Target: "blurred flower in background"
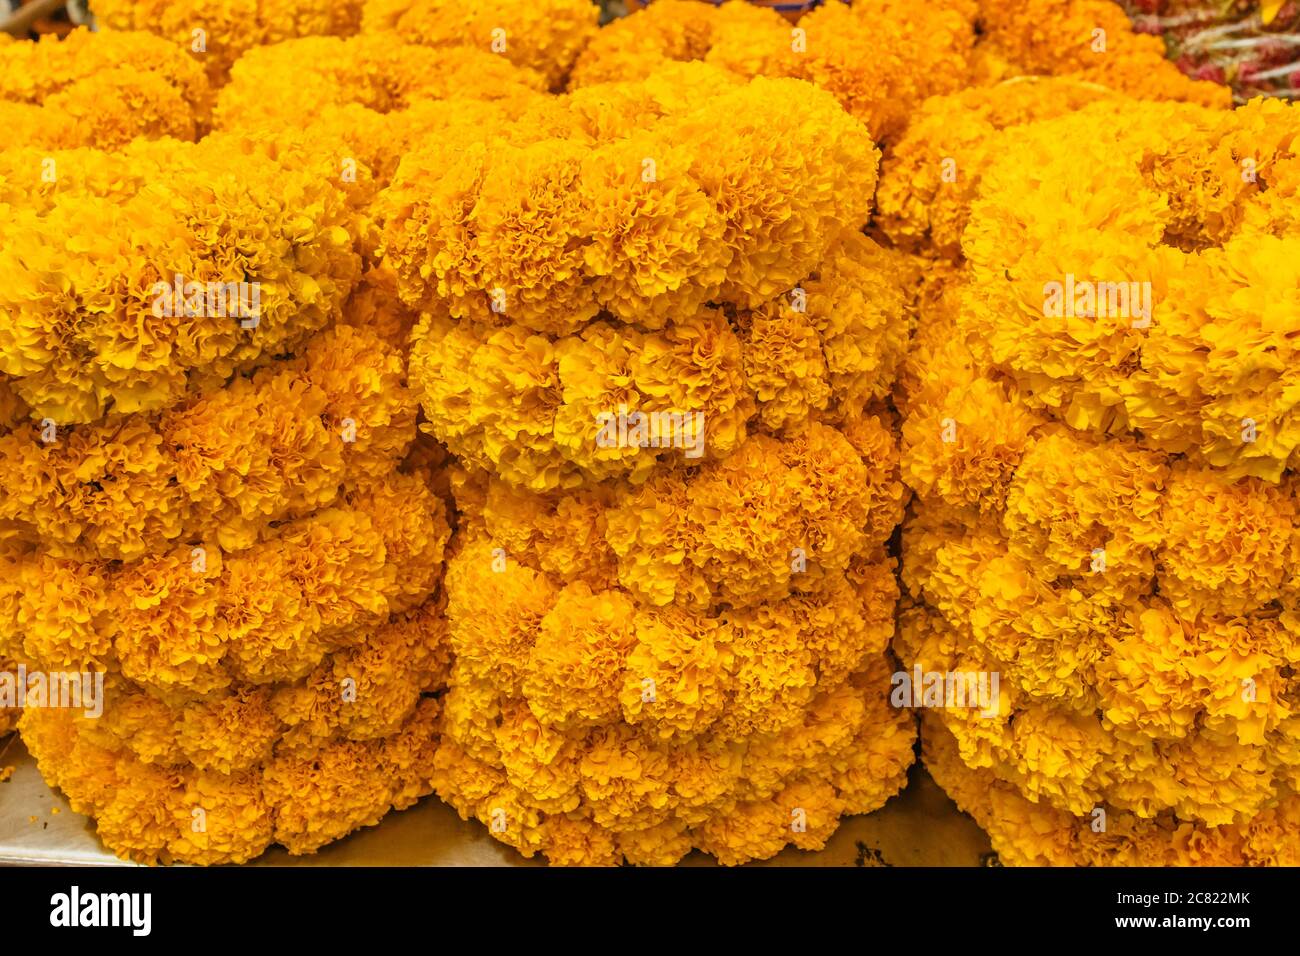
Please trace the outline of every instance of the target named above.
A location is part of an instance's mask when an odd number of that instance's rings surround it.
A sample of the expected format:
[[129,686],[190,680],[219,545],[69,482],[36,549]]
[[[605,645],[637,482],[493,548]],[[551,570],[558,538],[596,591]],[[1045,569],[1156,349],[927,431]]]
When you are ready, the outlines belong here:
[[[1170,58],[1191,77],[1232,85],[1239,103],[1260,95],[1293,98],[1300,90],[1300,0],[1119,0],[1141,32],[1164,36]],[[606,21],[646,5],[648,0],[600,0]],[[816,2],[774,1],[760,4],[793,13],[799,8],[817,6]]]
[[1300,2],[1292,0],[1120,0],[1140,31],[1164,36],[1170,57],[1184,72],[1194,77],[1231,85],[1239,103],[1259,95],[1292,98],[1300,91]]

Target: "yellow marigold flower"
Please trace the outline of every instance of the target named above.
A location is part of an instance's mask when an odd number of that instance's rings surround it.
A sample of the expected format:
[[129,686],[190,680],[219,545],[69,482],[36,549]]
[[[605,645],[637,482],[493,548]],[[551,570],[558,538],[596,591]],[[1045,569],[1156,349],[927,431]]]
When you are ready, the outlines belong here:
[[693,151],[641,133],[589,153],[583,161],[579,190],[587,209],[592,242],[583,251],[585,269],[593,279],[597,303],[617,315],[637,315],[643,325],[660,327],[672,313],[694,312],[715,296],[727,271],[727,250],[721,241],[725,223],[719,208],[689,172],[694,160]]
[[[638,320],[647,298],[651,317],[703,302],[719,291],[729,300],[752,307],[785,291],[815,267],[845,226],[860,226],[874,183],[878,156],[864,128],[842,112],[831,98],[795,81],[757,79],[698,106],[667,116],[645,137],[593,156],[579,141],[555,139],[489,150],[482,143],[451,151],[440,145],[405,159],[384,197],[385,241],[381,253],[397,266],[400,294],[410,306],[426,310],[446,306],[454,317],[493,323],[503,316],[534,330],[563,335],[577,330],[604,306],[629,322]],[[426,181],[436,171],[438,184],[431,192]],[[786,118],[798,114],[805,123],[793,126]]]
[[808,318],[801,312],[787,308],[779,300],[771,312],[760,309],[751,314],[744,332],[745,344],[744,352],[746,381],[761,404],[761,421],[768,427],[778,431],[790,421],[801,422],[814,413],[825,409],[831,399],[821,340]]
[[926,99],[911,117],[904,135],[893,145],[883,165],[876,201],[879,212],[876,223],[899,246],[927,249],[950,260],[959,256],[961,236],[979,185],[982,170],[1001,149],[1000,130],[1068,113],[1090,102],[1113,95],[1106,88],[1069,77],[1059,78],[1018,77],[992,86],[982,86]]
[[[598,854],[589,851],[567,859],[560,853],[553,851],[547,857],[558,865],[577,865],[607,862],[611,864],[617,863],[620,856],[633,865],[660,866],[672,866],[692,850],[691,837],[684,827],[671,822],[643,830],[621,832],[613,835],[614,851],[606,860],[601,860]],[[552,836],[552,845],[559,842]],[[592,827],[598,833],[606,832]],[[566,818],[555,818],[557,822]]]
[[909,321],[905,283],[906,268],[897,255],[855,232],[846,231],[828,252],[822,265],[788,294],[753,311],[742,347],[748,380],[759,402],[761,420],[769,427],[780,428],[817,416],[840,423],[868,403],[886,398],[906,346]]
[[539,331],[571,332],[596,316],[599,308],[583,268],[582,244],[587,233],[583,202],[578,190],[579,172],[585,150],[575,144],[552,139],[508,152],[486,169],[478,191],[475,210],[475,277],[491,299],[493,311],[510,313],[521,324]]
[[[696,616],[670,608],[661,615],[643,616],[638,620],[634,646],[625,657],[625,680],[619,696],[624,719],[631,725],[645,724],[662,737],[702,731],[720,718],[733,688],[730,677],[734,629],[730,622]],[[645,700],[645,680],[651,680],[656,690],[654,701]],[[658,706],[658,687],[664,688],[664,706]]]
[[1174,468],[1165,489],[1158,529],[1157,571],[1162,594],[1189,620],[1204,611],[1229,615],[1242,615],[1262,609],[1281,596],[1288,577],[1296,566],[1297,529],[1300,525],[1295,479],[1291,476],[1277,487],[1253,477],[1227,483],[1207,470],[1183,466]]
[[542,76],[489,52],[467,48],[436,50],[402,43],[401,39],[382,34],[354,36],[308,36],[250,50],[232,69],[230,82],[221,89],[213,119],[219,128],[236,129],[246,125],[274,123],[295,128],[325,105],[333,107],[359,105],[384,114],[401,111],[424,100],[487,100],[527,104],[546,86]]
[[1029,0],[1014,5],[980,2],[980,20],[984,33],[981,45],[1022,72],[1052,75],[1072,75],[1130,95],[1158,100],[1180,100],[1221,108],[1231,105],[1230,88],[1187,78],[1166,57],[1162,38],[1136,33],[1123,7],[1108,0]]
[[6,647],[22,658],[51,663],[56,667],[77,670],[104,670],[112,657],[112,633],[104,628],[107,581],[97,570],[39,555],[31,555],[19,561],[7,577],[5,591],[12,589],[13,598],[6,602],[12,613],[12,620],[6,620]]
[[[1120,442],[1091,444],[1065,432],[1053,431],[1034,443],[1019,463],[1008,493],[1002,522],[1012,554],[1037,565],[1045,581],[1078,576],[1094,570],[1098,551],[1104,552],[1104,580],[1106,589],[1144,589],[1154,571],[1149,531],[1159,512],[1160,495],[1169,472],[1163,457]],[[1089,590],[1092,585],[1081,580],[1076,586]]]
[[422,693],[443,688],[452,663],[447,639],[444,600],[429,600],[415,609],[396,616],[373,632],[366,640],[340,650],[324,659],[301,683],[275,688],[269,706],[284,725],[323,739],[338,735],[357,740],[377,739],[395,733],[416,709]]
[[845,570],[852,555],[865,546],[867,468],[851,444],[833,428],[813,423],[784,443],[761,435],[752,437],[731,458],[691,473],[680,468],[662,472],[641,486],[622,489],[607,516],[607,537],[619,560],[620,583],[651,605],[675,604],[703,608],[725,603],[737,608],[786,595],[804,572],[833,574]]
[[1042,424],[1033,414],[1008,397],[1000,386],[982,378],[945,393],[936,404],[916,404],[904,422],[902,469],[909,486],[923,496],[939,500],[956,509],[974,506],[981,511],[1002,510],[1017,467],[1023,459],[1029,438]]
[[[475,474],[488,484],[481,505],[468,509],[464,519],[466,528],[472,522],[481,522],[483,530],[509,554],[525,553],[535,556],[539,569],[561,580],[571,581],[580,580],[599,590],[611,586],[617,579],[617,558],[605,539],[606,513],[612,501],[613,488],[601,484],[559,496],[541,496],[527,492],[500,480],[489,480],[485,472]],[[469,496],[463,489],[457,492],[457,498],[468,501]]]
[[[0,370],[16,378],[15,388],[37,415],[63,425],[93,421],[110,412],[156,411],[177,402],[189,388],[222,384],[241,366],[295,347],[336,317],[360,272],[342,192],[305,170],[250,156],[237,177],[227,172],[225,156],[216,147],[203,144],[172,149],[175,159],[136,181],[130,194],[93,195],[74,189],[13,212],[0,231],[25,252],[6,269],[0,330]],[[102,154],[78,151],[48,157],[53,166],[103,162]]]
[[969,22],[956,12],[931,4],[918,5],[898,0],[852,6],[832,0],[800,19],[796,29],[803,32],[802,43],[786,42],[778,69],[785,74],[807,80],[833,94],[850,114],[863,121],[878,141],[893,141],[910,119],[909,112],[929,96],[958,91],[976,38]]
[[[840,110],[831,97],[794,80],[760,78],[720,96],[704,108],[667,121],[673,138],[710,144],[698,154],[692,173],[722,210],[726,224],[721,241],[734,252],[722,293],[727,300],[750,307],[785,292],[817,266],[846,226],[857,226],[875,188],[878,155],[864,127]],[[797,114],[804,122],[790,129],[783,119]],[[728,130],[728,136],[713,137],[719,128]]]
[[184,708],[175,724],[176,745],[186,760],[200,770],[226,773],[248,769],[268,759],[281,729],[281,723],[270,706],[271,695],[265,688],[241,687],[226,697],[197,701]]
[[[973,272],[958,325],[987,346],[992,364],[1017,382],[1027,404],[1093,433],[1140,432],[1148,443],[1172,453],[1193,453],[1201,461],[1236,474],[1278,480],[1300,440],[1291,412],[1286,317],[1295,297],[1295,276],[1289,249],[1295,242],[1295,221],[1266,198],[1274,181],[1287,190],[1295,172],[1289,154],[1261,154],[1243,167],[1235,157],[1237,128],[1263,114],[1294,129],[1295,110],[1263,102],[1224,115],[1191,107],[1109,102],[1007,132],[1007,149],[986,170],[962,245]],[[1098,122],[1110,123],[1127,145],[1101,144],[1085,132]],[[1026,193],[1020,176],[1027,162],[1042,172],[1042,188]],[[1176,161],[1174,143],[1204,143]],[[1081,167],[1098,171],[1086,188],[1076,173]],[[1068,156],[1058,147],[1063,137],[1079,144]],[[1166,159],[1143,162],[1138,157],[1146,151]],[[1281,146],[1276,135],[1262,145],[1268,150]]]
[[712,7],[687,0],[660,0],[629,17],[616,20],[600,30],[578,57],[570,84],[574,87],[647,77],[673,61],[712,60],[711,51],[717,48],[719,65],[729,69],[749,68],[748,76],[769,72],[765,67],[790,41],[789,24],[773,11],[735,1]]
[[521,693],[526,666],[541,621],[554,602],[560,590],[549,577],[526,566],[511,569],[510,554],[491,547],[490,539],[479,538],[468,543],[461,537],[449,564],[446,584],[450,602],[479,602],[475,595],[486,595],[490,584],[494,600],[482,602],[477,614],[463,618],[450,634],[458,670],[475,674],[516,697]]
[[126,144],[134,135],[165,136],[188,130],[188,140],[206,128],[212,107],[213,91],[201,65],[174,44],[145,32],[92,33],[89,29],[75,29],[62,39],[48,34],[36,42],[16,42],[0,45],[0,101],[50,105],[44,116],[78,142],[66,144],[110,148]]
[[274,840],[296,855],[310,853],[360,827],[376,825],[390,809],[404,809],[426,792],[431,771],[439,701],[431,698],[422,700],[413,716],[397,734],[374,741],[338,741],[318,750],[282,755],[266,767],[262,781],[268,802],[277,808]]
[[216,85],[224,82],[233,63],[248,50],[298,37],[353,34],[359,29],[363,0],[308,0],[302,3],[297,0],[222,0],[216,3],[176,2],[172,0],[100,0],[94,13],[105,37],[114,37],[118,31],[135,30],[147,31],[167,40],[205,70]]
[[618,689],[626,658],[635,640],[633,628],[634,604],[620,592],[593,593],[581,582],[564,589],[539,625],[536,641],[531,651],[522,690],[533,713],[548,726],[563,731],[607,722],[619,713]]
[[545,76],[552,90],[561,87],[577,55],[595,35],[599,9],[588,0],[492,0],[485,3],[468,0],[364,0],[362,27],[364,33],[393,32],[409,43],[438,48],[466,46],[498,54],[517,65],[533,69]]
[[768,799],[739,804],[727,814],[713,818],[695,831],[701,849],[714,855],[725,865],[734,865],[752,859],[762,859],[772,856],[789,843],[810,850],[821,849],[837,827],[843,807],[833,786],[827,782],[796,780]]
[[[641,496],[620,488],[611,502],[604,487],[532,495],[500,479],[466,475],[454,480],[462,526],[447,578],[451,643],[455,652],[434,786],[466,818],[477,818],[526,856],[541,851],[554,863],[673,863],[695,845],[730,863],[771,855],[788,844],[819,847],[844,809],[872,810],[900,787],[914,737],[911,716],[887,703],[885,649],[892,633],[897,589],[887,556],[868,542],[862,528],[887,538],[901,509],[901,489],[886,460],[872,463],[883,475],[838,474],[865,453],[894,454],[889,425],[877,418],[854,419],[855,445],[823,425],[780,441],[754,435],[724,462],[687,474],[664,473],[684,491]],[[699,566],[696,578],[708,582],[715,564],[764,586],[745,601],[739,584],[717,580],[719,607],[657,606],[613,575],[637,568],[643,548],[621,549],[618,528],[630,506],[657,501],[658,521],[681,520],[667,532]],[[808,558],[785,546],[757,552],[730,518],[755,510],[770,513],[771,537],[808,542]],[[726,826],[742,802],[773,824],[760,841]],[[868,519],[863,504],[838,500],[833,489],[866,486],[883,513]],[[762,495],[749,506],[722,500],[747,491]],[[589,535],[578,549],[563,538],[565,528]],[[754,470],[746,478],[725,469],[732,464]],[[682,574],[665,561],[660,577]],[[782,491],[766,485],[789,473]],[[790,828],[795,808],[807,816]],[[787,808],[782,792],[798,795]]]
[[500,723],[491,738],[509,782],[529,794],[537,803],[537,809],[554,814],[567,814],[579,807],[581,798],[578,792],[580,754],[575,740],[538,719],[527,704],[520,699],[501,702]]

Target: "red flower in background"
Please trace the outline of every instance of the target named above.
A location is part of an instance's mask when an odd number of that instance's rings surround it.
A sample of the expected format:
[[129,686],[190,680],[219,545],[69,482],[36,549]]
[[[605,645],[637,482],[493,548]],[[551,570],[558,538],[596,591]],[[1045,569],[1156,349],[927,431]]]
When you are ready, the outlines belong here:
[[1300,2],[1295,0],[1120,0],[1139,32],[1164,36],[1170,57],[1189,77],[1232,84],[1239,102],[1260,95],[1294,97],[1300,89],[1300,41],[1293,39],[1300,30]]

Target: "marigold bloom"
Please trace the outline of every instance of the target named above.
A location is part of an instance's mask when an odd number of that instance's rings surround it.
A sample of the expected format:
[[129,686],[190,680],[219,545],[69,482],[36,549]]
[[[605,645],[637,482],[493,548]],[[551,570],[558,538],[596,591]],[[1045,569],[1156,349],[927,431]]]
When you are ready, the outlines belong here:
[[364,0],[221,0],[201,3],[170,0],[98,0],[95,17],[105,37],[112,37],[119,31],[146,31],[159,36],[205,70],[216,86],[224,82],[233,63],[249,50],[297,37],[353,34],[359,29]]
[[336,500],[345,481],[394,467],[414,435],[416,408],[402,385],[401,356],[369,332],[342,326],[313,339],[301,357],[274,364],[225,388],[199,394],[156,417],[138,414],[56,432],[54,441],[45,441],[41,424],[23,425],[0,437],[0,472],[13,489],[0,504],[0,517],[14,535],[65,557],[136,558],[187,538],[236,551],[258,540],[270,522],[307,514]]
[[[661,327],[669,310],[690,310],[718,294],[751,307],[786,290],[816,265],[844,224],[862,217],[874,184],[876,155],[864,129],[836,108],[834,102],[799,83],[758,79],[697,108],[665,117],[648,140],[607,144],[593,155],[585,143],[555,138],[487,150],[482,143],[452,149],[440,144],[404,160],[383,200],[385,239],[380,253],[397,268],[400,295],[413,309],[449,308],[452,317],[499,324],[501,315],[534,331],[567,335],[595,317],[602,307],[624,319]],[[787,129],[778,124],[796,104],[801,115],[817,114],[820,124]],[[735,134],[717,143],[713,134],[723,119]],[[431,192],[424,183],[431,171],[440,170],[439,186]]]
[[[100,124],[98,128],[106,131],[112,124],[123,123],[136,135],[159,136],[173,134],[178,129],[205,129],[212,107],[213,91],[201,65],[172,43],[146,32],[93,33],[86,29],[75,29],[62,39],[48,34],[36,42],[0,42],[0,101],[52,106],[45,114],[52,123],[61,124],[59,110],[74,110],[69,127],[76,130],[80,123]],[[98,143],[88,137],[72,145],[123,146],[130,136]],[[88,129],[79,129],[84,138]]]
[[[981,0],[978,13],[984,36],[978,48],[986,64],[1005,74],[1025,73],[1077,77],[1135,97],[1154,100],[1178,100],[1220,108],[1231,106],[1231,90],[1219,84],[1188,79],[1166,56],[1162,39],[1137,32],[1122,8],[1109,0],[1028,0],[1013,5]],[[986,79],[997,74],[989,70]]]
[[528,101],[546,86],[542,75],[483,50],[458,47],[440,50],[405,44],[400,37],[367,34],[353,37],[311,36],[253,49],[239,59],[231,73],[230,82],[222,88],[214,113],[215,124],[228,130],[261,123],[298,128],[323,107],[334,109],[355,104],[383,114],[400,111],[422,100],[473,100]]
[[[50,418],[60,426],[95,421],[106,414],[161,410],[179,401],[188,391],[224,383],[234,372],[301,345],[309,335],[336,319],[360,272],[360,263],[349,232],[350,214],[340,188],[308,171],[249,154],[237,177],[227,172],[224,152],[207,142],[192,146],[147,144],[138,149],[143,168],[124,183],[108,177],[124,160],[85,149],[46,155],[35,149],[5,160],[10,169],[26,160],[29,176],[46,167],[72,174],[71,188],[39,192],[10,210],[0,234],[24,254],[7,262],[0,302],[0,366],[37,419]],[[77,168],[105,164],[103,172]]]
[[[920,287],[918,331],[898,395],[904,412],[902,474],[917,496],[903,535],[903,580],[917,605],[903,613],[894,647],[906,666],[932,673],[998,674],[1001,688],[989,709],[934,706],[924,717],[925,758],[936,778],[988,831],[1004,861],[1017,864],[1242,865],[1292,860],[1297,721],[1295,577],[1300,559],[1288,372],[1272,359],[1289,323],[1272,306],[1293,300],[1294,275],[1276,256],[1294,239],[1294,220],[1270,195],[1291,190],[1294,110],[1262,101],[1228,114],[1188,105],[1083,95],[1068,110],[1024,100],[1024,83],[963,95],[951,140],[931,119],[913,128],[884,179],[892,217],[885,225],[923,254],[947,257]],[[909,171],[944,156],[950,144],[965,154],[967,184],[928,181],[951,210],[926,221],[906,181]],[[1105,148],[1089,133],[1104,123],[1110,130]],[[977,119],[967,140],[961,116]],[[942,99],[926,107],[943,116]]]
[[486,50],[544,75],[551,89],[561,86],[575,58],[595,34],[599,8],[587,0],[387,0],[363,0],[363,33],[394,33],[406,42],[435,48],[468,47]]
[[[387,737],[354,740],[344,735],[300,740],[289,732],[247,768],[228,771],[172,760],[165,756],[141,756],[119,739],[104,739],[67,711],[28,709],[21,720],[22,735],[46,779],[67,795],[74,811],[94,817],[100,838],[123,858],[145,863],[183,862],[202,865],[244,862],[260,855],[272,844],[284,845],[292,855],[310,853],[358,828],[375,824],[391,809],[404,809],[426,792],[432,769],[439,702],[429,697],[412,702],[409,716]],[[256,727],[240,722],[242,732],[257,733]]]

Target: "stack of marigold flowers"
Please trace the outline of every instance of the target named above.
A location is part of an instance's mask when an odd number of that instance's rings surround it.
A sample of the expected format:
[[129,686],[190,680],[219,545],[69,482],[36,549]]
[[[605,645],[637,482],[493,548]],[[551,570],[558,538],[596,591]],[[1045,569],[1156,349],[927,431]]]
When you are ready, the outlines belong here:
[[446,579],[453,664],[434,773],[437,793],[500,840],[558,863],[673,863],[696,847],[729,864],[771,856],[787,845],[820,848],[843,814],[872,811],[902,786],[916,736],[912,716],[887,704],[896,581],[885,545],[902,514],[896,445],[887,398],[908,332],[905,260],[860,234],[876,180],[877,153],[869,133],[827,94],[794,79],[745,79],[707,64],[670,64],[643,80],[595,85],[540,102],[516,119],[409,152],[381,197],[382,249],[404,303],[422,314],[411,343],[410,376],[431,430],[461,461],[452,481],[460,520]]
[[468,48],[498,54],[511,63],[541,72],[552,87],[560,88],[580,50],[595,32],[600,9],[589,0],[257,0],[95,0],[93,7],[104,32],[148,31],[193,54],[217,86],[229,80],[234,64],[248,52],[296,38],[353,36],[359,33],[385,37],[394,42],[445,50]]
[[897,541],[908,485],[915,495],[903,542],[907,598],[894,648],[910,672],[998,674],[989,708],[922,707],[926,758],[934,775],[989,831],[1005,862],[1296,862],[1300,550],[1295,369],[1297,120],[1275,103],[1227,114],[1228,90],[1184,77],[1105,0],[829,1],[794,23],[761,6],[663,0],[598,32],[587,0],[368,0],[251,5],[96,2],[103,35],[0,46],[0,113],[23,145],[0,153],[0,235],[10,256],[0,288],[0,588],[0,663],[103,675],[103,714],[28,707],[21,729],[43,772],[121,855],[142,861],[242,862],[275,843],[306,853],[432,790],[518,851],[560,863],[671,863],[698,848],[729,864],[822,845],[842,814],[872,811],[902,786],[917,734],[911,711],[890,701]]
[[[449,529],[439,449],[416,435],[417,402],[405,385],[405,338],[411,316],[383,294],[391,277],[366,259],[369,202],[386,172],[370,153],[350,156],[336,116],[353,105],[340,93],[316,124],[274,135],[262,116],[226,111],[216,131],[197,143],[141,135],[122,147],[112,135],[62,148],[15,148],[0,155],[0,188],[8,261],[0,320],[0,482],[0,656],[29,669],[102,678],[103,695],[75,709],[27,705],[18,725],[45,778],[95,821],[100,837],[116,854],[139,861],[239,862],[279,843],[295,854],[312,850],[430,792],[439,705],[450,657],[440,584]],[[401,121],[375,109],[371,130]],[[433,124],[442,113],[430,98],[419,107]],[[120,44],[127,34],[105,34],[86,43]],[[520,96],[542,83],[520,72]],[[222,103],[247,95],[232,83]]]
[[139,137],[156,138],[168,136],[191,142],[206,129],[212,105],[212,90],[200,64],[171,43],[145,32],[123,32],[99,37],[81,28],[62,39],[48,34],[38,42],[19,41],[0,33],[0,120],[11,144],[58,149],[93,145],[108,149],[124,145]]
[[[1295,590],[1300,548],[1291,455],[1297,438],[1291,373],[1295,282],[1292,242],[1294,119],[1271,105],[1229,115],[1230,90],[1183,77],[1163,59],[1160,41],[1134,33],[1118,6],[1093,0],[1052,0],[1012,5],[956,0],[916,8],[887,2],[831,3],[791,25],[755,8],[658,0],[649,10],[604,30],[577,61],[575,84],[646,74],[671,61],[699,60],[740,73],[802,76],[831,92],[887,144],[874,224],[897,249],[918,255],[920,324],[896,396],[907,417],[903,475],[917,499],[903,544],[910,602],[897,648],[910,672],[1003,677],[991,710],[927,710],[923,734],[932,771],[990,832],[1007,862],[1294,862],[1296,821]],[[1123,328],[1085,302],[1075,314],[1076,278],[1127,299]],[[1054,312],[1044,292],[1054,280],[1057,306],[1069,295],[1070,313]],[[910,69],[881,69],[896,56]]]
[[361,27],[362,34],[396,37],[403,42],[440,50],[467,48],[498,54],[512,64],[543,74],[550,89],[562,89],[578,54],[596,34],[600,8],[590,0],[364,0]]
[[1164,58],[1160,39],[1135,33],[1122,9],[1108,0],[940,0],[919,4],[909,0],[829,0],[792,24],[775,10],[735,1],[717,5],[689,0],[655,0],[650,7],[604,28],[579,57],[573,71],[573,86],[643,76],[667,62],[698,59],[745,75],[789,76],[807,80],[833,93],[847,111],[866,122],[878,142],[892,144],[908,126],[924,99],[1015,76],[1066,75],[1146,98],[1179,99],[1216,105],[1228,103],[1231,93],[1215,84],[1190,80]]
[[364,0],[201,0],[94,0],[93,9],[99,26],[106,36],[118,31],[147,31],[167,40],[169,46],[191,52],[217,86],[225,82],[234,63],[247,51],[295,37],[355,34],[359,28]]
[[936,697],[924,711],[922,733],[926,765],[948,792],[986,828],[1004,861],[1015,864],[1296,864],[1300,818],[1300,609],[1299,360],[1295,339],[1300,231],[1294,196],[1300,185],[1300,115],[1266,100],[1232,112],[1123,96],[1063,78],[997,85],[929,103],[884,168],[881,226],[900,243],[934,257],[920,299],[920,324],[902,380],[903,476],[917,495],[903,537],[904,582],[915,603],[904,611],[895,647],[906,665],[927,672],[1000,676],[999,698],[983,711]]
[[306,37],[252,50],[239,60],[218,96],[213,116],[214,140],[233,150],[265,153],[340,185],[353,214],[352,234],[363,257],[364,278],[354,298],[367,314],[363,319],[403,350],[414,318],[397,297],[391,268],[373,254],[377,239],[371,205],[380,189],[387,185],[400,159],[416,142],[479,135],[480,128],[509,123],[543,96],[546,80],[534,70],[514,66],[501,56],[472,47],[436,49],[405,44],[390,34],[346,37]]

